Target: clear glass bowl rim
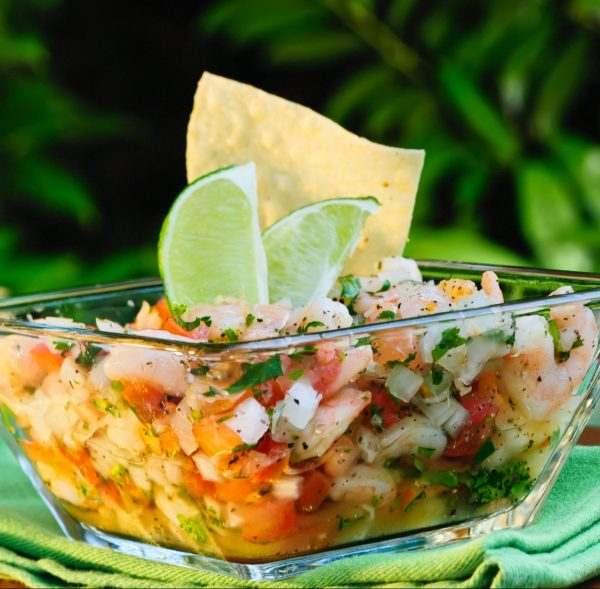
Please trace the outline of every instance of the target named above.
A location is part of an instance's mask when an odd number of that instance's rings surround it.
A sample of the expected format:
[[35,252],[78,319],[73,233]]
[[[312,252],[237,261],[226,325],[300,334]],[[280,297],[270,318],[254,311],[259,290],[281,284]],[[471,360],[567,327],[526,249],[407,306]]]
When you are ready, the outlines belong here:
[[572,303],[580,303],[600,308],[600,274],[513,266],[430,260],[416,260],[421,269],[472,272],[482,273],[488,270],[501,274],[517,275],[524,282],[528,280],[543,280],[589,284],[590,288],[582,291],[560,295],[536,297],[475,308],[438,313],[410,318],[387,321],[325,331],[274,337],[257,340],[221,343],[210,342],[196,342],[174,336],[167,339],[132,333],[119,333],[86,327],[63,326],[37,321],[7,318],[1,316],[18,307],[80,301],[92,303],[103,296],[161,288],[163,282],[158,278],[150,278],[11,297],[0,299],[0,334],[12,334],[59,337],[104,344],[138,346],[183,353],[203,352],[220,354],[238,352],[271,352],[309,345],[322,341],[354,336],[379,335],[401,328],[426,326],[438,323],[462,320],[494,313],[509,313],[517,315],[535,312],[549,307]]

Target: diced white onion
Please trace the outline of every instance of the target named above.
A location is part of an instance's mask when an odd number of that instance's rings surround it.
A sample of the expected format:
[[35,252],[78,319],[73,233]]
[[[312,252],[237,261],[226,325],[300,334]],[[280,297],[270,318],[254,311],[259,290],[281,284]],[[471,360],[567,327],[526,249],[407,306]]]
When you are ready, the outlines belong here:
[[422,275],[415,260],[398,256],[399,257],[390,257],[384,258],[381,262],[381,270],[377,276],[383,280],[388,280],[392,284],[396,284],[400,282],[408,280],[418,282],[422,282]]
[[321,395],[310,385],[310,383],[303,379],[294,383],[287,393],[283,401],[283,407],[281,412],[281,416],[286,419],[293,426],[298,429],[304,429],[314,415],[321,399]]
[[101,331],[112,333],[124,333],[124,327],[118,323],[110,320],[98,318],[97,317],[96,322],[97,328]]
[[249,444],[256,444],[269,428],[269,417],[264,407],[252,397],[250,397],[238,405],[235,409],[233,417],[224,422],[229,428],[240,436],[244,443]]
[[273,485],[272,493],[275,498],[282,500],[297,500],[300,496],[301,483],[303,479],[299,476],[283,476],[274,482]]
[[219,482],[222,478],[210,458],[201,452],[196,452],[192,457],[193,460],[200,474],[205,481],[214,482]]
[[544,348],[547,343],[551,341],[551,337],[548,332],[548,322],[543,316],[537,315],[520,316],[515,319],[515,341],[513,347],[513,354],[519,354],[524,353],[536,348]]
[[463,344],[447,351],[437,362],[441,366],[451,373],[455,375],[459,374],[467,359],[467,346]]
[[444,401],[434,404],[428,404],[419,399],[415,400],[415,404],[419,407],[430,421],[437,426],[441,427],[451,435],[455,436],[468,418],[468,413],[456,399],[450,397]]
[[169,417],[170,424],[174,432],[183,451],[187,455],[192,455],[198,448],[198,443],[194,434],[193,430],[191,414],[191,408],[188,403],[188,399],[186,398],[178,404],[174,412]]
[[377,455],[381,448],[378,436],[371,430],[363,426],[360,426],[357,432],[356,440],[360,451],[361,457],[366,463],[371,463],[376,459]]
[[402,365],[395,365],[391,371],[386,381],[386,386],[391,394],[395,397],[405,402],[410,402],[423,383],[423,377]]

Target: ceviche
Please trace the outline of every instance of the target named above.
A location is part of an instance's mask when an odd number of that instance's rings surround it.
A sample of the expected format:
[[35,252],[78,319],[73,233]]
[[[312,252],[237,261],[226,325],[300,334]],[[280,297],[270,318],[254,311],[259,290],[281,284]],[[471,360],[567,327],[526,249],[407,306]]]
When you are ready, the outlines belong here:
[[[548,313],[516,316],[504,311],[423,326],[387,329],[368,336],[352,335],[290,348],[281,353],[215,355],[206,357],[140,346],[81,343],[67,338],[8,336],[0,339],[0,398],[25,434],[20,443],[51,491],[78,520],[100,529],[164,545],[240,561],[261,561],[465,519],[512,504],[527,493],[578,402],[575,393],[593,359],[599,333],[591,310],[580,304],[554,306]],[[329,294],[299,308],[284,300],[270,304],[253,304],[227,297],[210,304],[169,306],[164,298],[142,303],[133,322],[124,326],[99,316],[96,326],[103,331],[195,342],[231,343],[338,329],[503,303],[503,295],[494,272],[483,272],[479,284],[463,279],[423,281],[415,261],[399,257],[383,259],[376,276],[341,276]],[[45,324],[77,326],[70,318],[38,318]]]

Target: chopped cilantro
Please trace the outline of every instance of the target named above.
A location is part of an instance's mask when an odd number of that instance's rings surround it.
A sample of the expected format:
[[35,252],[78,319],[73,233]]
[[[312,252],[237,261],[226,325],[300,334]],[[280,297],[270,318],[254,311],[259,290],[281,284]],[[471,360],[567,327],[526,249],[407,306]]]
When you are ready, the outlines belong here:
[[200,545],[204,543],[208,540],[208,535],[204,524],[200,517],[186,517],[179,513],[177,516],[181,529]]
[[360,293],[361,287],[360,280],[351,274],[339,278],[341,288],[341,292],[340,296],[343,303],[352,311],[354,302]]
[[63,341],[57,341],[53,343],[54,347],[57,351],[60,351],[63,356],[73,348],[74,344],[75,343]]
[[203,316],[199,318],[200,323],[203,323],[207,326],[205,327],[210,327],[212,324],[212,320],[210,316]]
[[364,346],[371,345],[371,339],[371,336],[361,337],[355,342],[354,347],[359,347]]
[[421,455],[427,458],[431,458],[433,455],[435,451],[435,449],[426,447],[418,447],[417,450],[417,454]]
[[220,393],[219,392],[215,387],[211,386],[209,386],[208,391],[204,393],[203,392],[203,396],[208,397],[213,397],[218,395]]
[[239,380],[225,390],[232,394],[241,392],[256,385],[275,378],[283,374],[280,358],[277,354],[263,362],[254,364],[246,365],[243,374]]
[[408,512],[409,510],[413,508],[418,501],[426,496],[426,494],[424,490],[417,495],[408,503],[404,509],[404,512]]
[[382,411],[379,407],[375,405],[371,405],[370,409],[371,415],[370,421],[374,428],[379,431],[383,431],[383,422]]
[[553,319],[548,321],[548,331],[552,338],[554,345],[555,356],[558,363],[562,363],[568,360],[573,349],[583,346],[583,340],[578,332],[576,332],[576,338],[571,346],[572,347],[568,350],[563,349],[560,337],[560,333],[557,322]]
[[298,368],[289,372],[287,376],[291,379],[293,380],[297,380],[303,376],[304,372],[304,370],[300,368]]
[[207,374],[211,368],[207,365],[201,365],[196,367],[195,367],[190,370],[191,374],[195,375],[196,376],[203,376]]
[[375,291],[378,293],[385,292],[390,289],[391,285],[390,281],[387,279],[385,279],[381,287],[378,291]]
[[101,347],[91,344],[84,344],[82,350],[75,360],[78,364],[87,368],[91,368],[98,353],[101,352]]
[[423,463],[418,457],[414,457],[414,461],[413,462],[414,466],[417,471],[422,473],[425,469],[425,465]]
[[438,471],[430,471],[426,472],[424,476],[429,482],[433,484],[437,484],[451,488],[458,486],[459,482],[458,477],[455,472],[446,470],[440,470]]
[[393,311],[389,310],[384,310],[378,315],[378,319],[388,320],[392,320],[395,319],[395,314]]
[[475,455],[475,463],[481,463],[492,454],[494,453],[496,449],[492,441],[488,438],[483,444],[480,448]]
[[306,345],[303,349],[287,354],[291,358],[300,358],[304,356],[316,354],[316,347],[313,345]]
[[299,327],[298,329],[298,333],[302,334],[303,333],[307,333],[309,329],[319,327],[325,327],[324,323],[320,321],[312,321],[308,323]]
[[579,332],[577,330],[576,333],[576,338],[573,343],[571,347],[571,350],[578,348],[583,346],[584,342]]
[[124,386],[122,382],[118,380],[112,380],[110,384],[112,390],[116,391],[117,392],[122,392],[124,388]]
[[528,491],[533,483],[528,466],[524,461],[514,461],[496,469],[489,469],[481,468],[473,474],[471,478],[467,479],[466,483],[471,492],[471,502],[475,504],[484,504],[498,499],[505,498],[518,499]]
[[393,368],[393,367],[398,365],[407,366],[416,358],[416,353],[411,353],[403,360],[394,360],[386,362],[386,366],[389,368]]
[[176,304],[169,307],[171,312],[177,324],[187,331],[191,331],[199,326],[201,322],[201,318],[197,318],[190,322],[183,319],[182,316],[187,310],[187,306],[183,304]]
[[436,365],[433,365],[431,369],[431,381],[433,385],[438,385],[442,383],[443,378],[444,374],[444,370],[440,367]]
[[255,315],[251,314],[253,313],[248,313],[246,316],[245,321],[245,325],[248,327],[252,325],[256,319]]
[[234,342],[238,341],[239,337],[237,333],[234,329],[230,328],[228,328],[223,331],[223,336],[230,342]]
[[360,521],[365,519],[365,513],[360,515],[354,515],[348,518],[338,515],[338,530],[341,531],[359,522]]
[[460,328],[456,327],[446,329],[442,333],[441,341],[433,348],[432,353],[433,360],[437,361],[451,349],[459,346],[465,343],[466,339],[462,338],[459,334]]
[[256,444],[248,444],[244,443],[237,446],[232,449],[232,452],[236,453],[237,452],[241,452],[250,450],[256,447]]

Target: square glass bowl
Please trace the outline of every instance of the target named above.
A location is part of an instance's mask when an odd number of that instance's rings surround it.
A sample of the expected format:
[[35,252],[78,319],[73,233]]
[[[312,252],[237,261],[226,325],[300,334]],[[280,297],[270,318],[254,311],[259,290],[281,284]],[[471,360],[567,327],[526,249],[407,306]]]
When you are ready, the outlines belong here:
[[[158,561],[208,569],[254,579],[284,578],[350,555],[434,547],[501,529],[525,526],[535,517],[600,396],[596,321],[600,307],[600,275],[466,264],[423,261],[419,263],[425,280],[457,278],[478,281],[485,270],[496,271],[507,303],[320,332],[253,341],[211,345],[175,336],[169,340],[115,330],[109,322],[96,329],[97,317],[125,324],[132,322],[144,301],[154,305],[164,294],[159,280],[148,280],[0,300],[0,432],[67,537]],[[334,351],[335,358],[359,360],[374,351],[371,381],[366,386],[363,374],[350,374],[344,393],[325,400],[329,413],[302,438],[276,442],[263,440],[257,447],[241,444],[224,422],[238,416],[231,400],[214,394],[246,374],[250,365],[269,372],[276,363],[322,370],[322,348]],[[384,384],[376,382],[382,351],[433,336],[452,352],[478,342],[466,357],[475,363],[477,379],[461,393],[468,398],[487,390],[495,410],[484,400],[469,410],[472,427],[466,437],[422,402],[419,410],[396,401],[390,418],[385,408],[369,404]],[[554,349],[526,355],[526,340],[554,336]],[[246,399],[275,394],[274,380],[256,385]],[[507,398],[498,397],[498,378],[518,379]],[[115,377],[115,362],[137,378],[137,384]],[[311,444],[331,446],[324,458],[310,452]],[[445,372],[441,369],[429,385],[435,396]],[[423,425],[423,412],[436,427],[433,433]],[[410,382],[404,381],[400,389],[411,389]]]

